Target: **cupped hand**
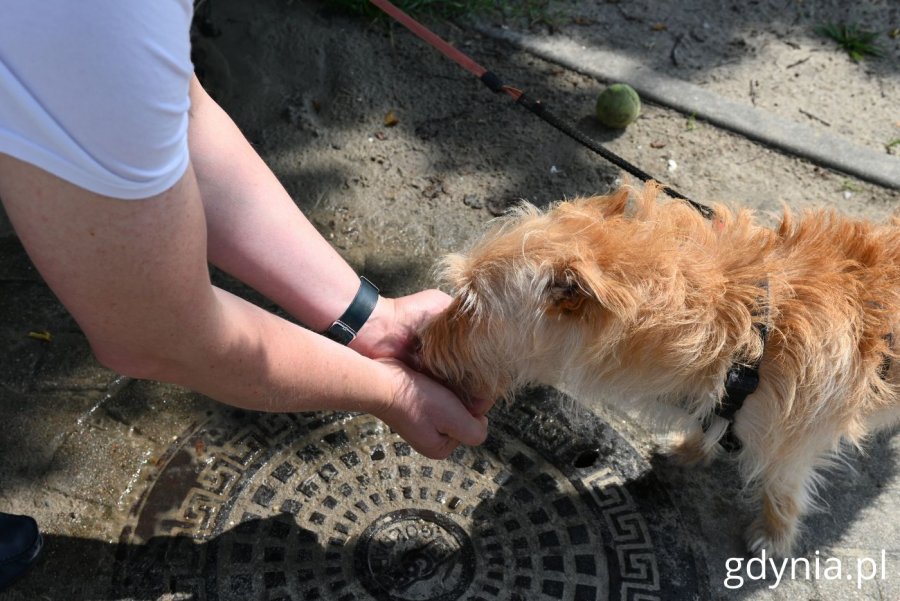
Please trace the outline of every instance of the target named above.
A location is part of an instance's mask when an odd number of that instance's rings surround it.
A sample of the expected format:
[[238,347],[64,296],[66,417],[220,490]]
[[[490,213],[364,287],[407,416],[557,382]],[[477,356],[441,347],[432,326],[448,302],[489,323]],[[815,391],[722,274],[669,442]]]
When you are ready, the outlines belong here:
[[[421,371],[421,363],[417,353],[418,333],[425,324],[439,315],[450,305],[452,297],[436,289],[430,289],[396,299],[381,297],[372,315],[350,346],[362,354],[374,359],[393,358],[403,362],[414,370]],[[484,416],[494,404],[494,399],[480,399],[471,397],[466,391],[456,391],[466,408],[474,417]]]
[[487,418],[483,416],[473,416],[462,402],[450,390],[398,360],[385,358],[378,361],[390,372],[393,381],[391,400],[373,414],[387,424],[421,454],[434,459],[443,459],[449,456],[460,443],[475,447],[485,441],[487,434]]
[[418,368],[418,360],[416,356],[417,334],[423,325],[444,311],[452,300],[450,296],[436,289],[429,289],[410,295],[394,299],[381,297],[371,316],[350,346],[362,354],[374,359],[385,358],[397,358],[413,368]]

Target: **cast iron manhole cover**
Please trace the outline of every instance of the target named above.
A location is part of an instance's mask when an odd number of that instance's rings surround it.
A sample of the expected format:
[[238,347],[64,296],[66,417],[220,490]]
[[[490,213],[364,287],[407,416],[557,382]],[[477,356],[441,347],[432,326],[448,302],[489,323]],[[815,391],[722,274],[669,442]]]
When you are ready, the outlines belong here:
[[277,414],[230,413],[213,417],[182,435],[160,462],[160,472],[135,505],[118,547],[114,594],[138,597],[232,601],[346,601],[565,600],[574,601],[700,599],[705,576],[682,535],[683,519],[638,453],[602,420],[590,417],[590,438],[576,435],[545,393],[537,391],[493,416],[489,441],[480,448],[460,448],[445,462],[421,457],[379,421],[369,416],[343,413]]

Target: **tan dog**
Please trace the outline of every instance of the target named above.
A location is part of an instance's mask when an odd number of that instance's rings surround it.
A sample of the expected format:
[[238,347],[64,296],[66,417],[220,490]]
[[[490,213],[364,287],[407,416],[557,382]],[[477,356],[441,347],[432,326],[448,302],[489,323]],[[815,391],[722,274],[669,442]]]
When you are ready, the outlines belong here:
[[[733,430],[743,445],[739,457],[742,473],[761,501],[761,512],[748,530],[749,549],[784,556],[791,553],[801,517],[810,506],[816,472],[844,444],[859,446],[871,432],[900,423],[900,371],[893,342],[900,333],[900,220],[884,226],[851,220],[832,212],[810,212],[797,221],[787,212],[776,231],[755,224],[750,211],[732,212],[718,205],[711,221],[682,201],[657,202],[657,186],[649,183],[642,191],[624,187],[612,195],[559,203],[546,212],[525,205],[504,219],[466,254],[446,257],[442,275],[455,294],[450,308],[422,331],[423,366],[455,388],[481,398],[510,398],[521,387],[538,384],[556,386],[588,406],[608,398],[685,432],[675,452],[689,464],[710,459],[729,423],[713,414],[722,401],[726,374],[733,365],[759,362],[760,384],[737,414]],[[766,341],[759,333],[762,325],[769,329]]]

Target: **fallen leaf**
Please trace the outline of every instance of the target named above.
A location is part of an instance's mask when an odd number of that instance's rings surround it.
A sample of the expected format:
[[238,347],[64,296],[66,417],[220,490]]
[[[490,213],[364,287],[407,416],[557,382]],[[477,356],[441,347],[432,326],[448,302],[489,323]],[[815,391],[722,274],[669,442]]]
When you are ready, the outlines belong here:
[[395,126],[399,123],[399,119],[393,111],[389,111],[384,117],[384,126],[391,127]]
[[651,26],[651,30],[657,32],[666,31],[668,28],[666,24],[662,23],[656,23]]

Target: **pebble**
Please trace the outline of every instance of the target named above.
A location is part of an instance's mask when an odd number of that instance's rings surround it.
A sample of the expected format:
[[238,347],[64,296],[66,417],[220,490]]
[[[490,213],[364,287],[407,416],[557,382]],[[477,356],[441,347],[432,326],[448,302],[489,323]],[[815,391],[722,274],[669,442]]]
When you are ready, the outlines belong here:
[[463,199],[463,202],[465,205],[474,209],[479,209],[484,208],[484,202],[478,195],[474,194],[466,194]]
[[512,202],[506,199],[493,198],[487,201],[486,206],[487,210],[494,216],[500,216],[505,214],[512,203]]

